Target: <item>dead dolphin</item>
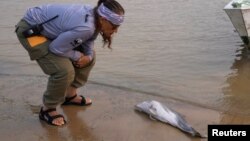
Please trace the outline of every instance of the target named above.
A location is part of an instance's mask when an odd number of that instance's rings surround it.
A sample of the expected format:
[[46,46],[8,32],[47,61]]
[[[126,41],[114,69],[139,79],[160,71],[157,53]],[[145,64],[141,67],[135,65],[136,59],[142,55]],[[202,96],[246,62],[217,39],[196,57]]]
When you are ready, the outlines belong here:
[[190,126],[180,114],[164,105],[157,101],[153,100],[151,101],[145,101],[135,105],[135,109],[139,111],[147,113],[150,117],[151,118],[156,119],[162,122],[167,123],[173,126],[178,128],[183,131],[190,134],[195,137],[200,137],[204,138],[205,136],[202,135]]

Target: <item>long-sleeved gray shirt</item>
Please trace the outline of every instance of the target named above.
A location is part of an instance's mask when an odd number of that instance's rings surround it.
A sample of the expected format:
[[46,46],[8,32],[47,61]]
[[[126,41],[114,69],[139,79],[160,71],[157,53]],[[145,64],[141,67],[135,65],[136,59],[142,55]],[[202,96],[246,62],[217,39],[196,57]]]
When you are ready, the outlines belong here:
[[57,15],[59,17],[43,25],[44,29],[41,34],[52,40],[52,41],[49,47],[50,51],[57,55],[67,57],[74,61],[78,60],[81,56],[81,52],[73,49],[82,44],[81,49],[85,55],[87,55],[91,58],[93,57],[93,53],[94,41],[98,34],[95,34],[95,24],[94,18],[93,7],[88,5],[74,4],[49,4],[40,6],[37,7],[29,8],[23,18],[26,21],[31,25],[39,24],[52,18]]

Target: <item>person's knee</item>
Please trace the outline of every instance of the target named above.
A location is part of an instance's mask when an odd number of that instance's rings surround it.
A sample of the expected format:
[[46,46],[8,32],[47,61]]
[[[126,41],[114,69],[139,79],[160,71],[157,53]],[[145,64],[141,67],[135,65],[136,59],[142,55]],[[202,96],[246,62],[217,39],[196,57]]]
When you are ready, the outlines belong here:
[[83,66],[83,68],[92,67],[95,65],[96,60],[96,56],[94,55],[91,61],[85,66]]

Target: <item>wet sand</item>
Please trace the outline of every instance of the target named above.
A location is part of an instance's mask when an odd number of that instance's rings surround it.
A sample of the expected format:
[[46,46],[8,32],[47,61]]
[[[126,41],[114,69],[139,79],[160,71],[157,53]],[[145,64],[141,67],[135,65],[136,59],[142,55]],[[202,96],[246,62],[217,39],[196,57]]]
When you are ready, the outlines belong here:
[[244,115],[239,116],[223,114],[221,112],[170,99],[145,94],[128,90],[106,86],[89,82],[86,86],[78,92],[93,98],[93,105],[86,107],[80,107],[70,106],[58,107],[60,113],[64,114],[68,122],[64,127],[56,127],[48,125],[38,119],[38,113],[42,103],[41,101],[42,93],[46,85],[46,76],[20,75],[0,75],[1,80],[0,85],[1,89],[0,98],[0,139],[6,141],[24,141],[28,140],[45,141],[118,141],[144,141],[148,140],[167,141],[193,141],[208,140],[206,139],[194,138],[167,124],[152,120],[146,115],[134,110],[134,105],[145,100],[158,100],[172,108],[180,113],[184,116],[188,123],[192,125],[198,131],[205,135],[207,134],[207,125],[212,124],[239,124],[250,123],[250,118],[244,117]]

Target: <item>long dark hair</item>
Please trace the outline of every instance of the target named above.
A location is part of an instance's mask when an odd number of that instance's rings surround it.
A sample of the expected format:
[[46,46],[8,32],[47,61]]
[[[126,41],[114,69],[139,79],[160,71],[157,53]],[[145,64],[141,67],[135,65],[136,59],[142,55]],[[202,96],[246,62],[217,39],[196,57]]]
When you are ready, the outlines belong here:
[[[97,14],[97,9],[103,2],[103,5],[109,9],[110,10],[117,14],[125,14],[125,11],[123,7],[115,0],[99,0],[96,7],[94,9],[95,20],[96,28],[96,29],[99,33],[101,26],[100,28],[100,23],[98,22],[99,16],[98,12]],[[108,37],[101,33],[103,40],[103,44],[104,42],[103,46],[106,46],[104,45],[108,44],[108,48],[110,48],[111,50],[112,38],[111,36]]]

